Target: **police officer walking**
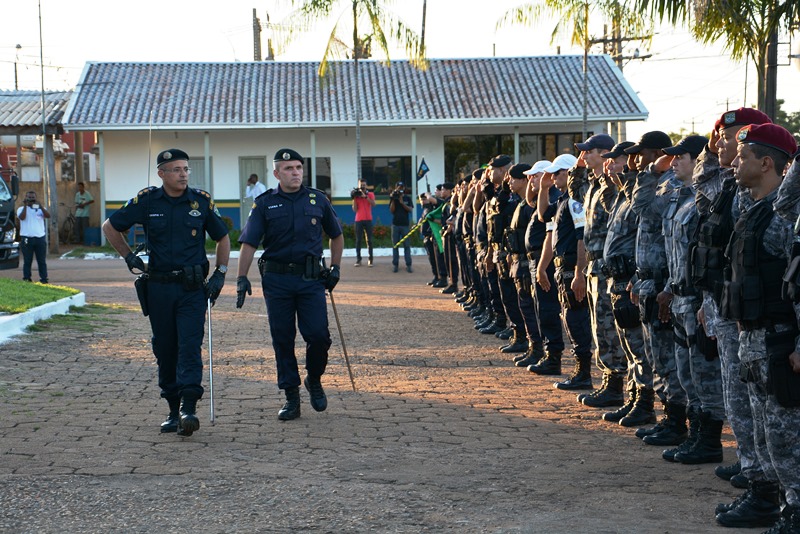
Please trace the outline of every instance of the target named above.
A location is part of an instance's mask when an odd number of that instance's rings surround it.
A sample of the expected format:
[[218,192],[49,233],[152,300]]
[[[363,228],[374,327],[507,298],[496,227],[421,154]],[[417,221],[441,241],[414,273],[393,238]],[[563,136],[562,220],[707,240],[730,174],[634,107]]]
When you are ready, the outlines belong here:
[[[102,228],[109,242],[124,259],[130,270],[146,272],[145,292],[140,297],[145,315],[149,315],[153,335],[152,345],[157,361],[161,397],[167,400],[170,410],[167,419],[161,426],[161,432],[177,432],[182,436],[189,436],[200,427],[196,413],[196,405],[205,391],[201,384],[203,369],[201,346],[204,335],[204,319],[208,299],[213,304],[219,295],[224,283],[230,251],[229,233],[208,192],[188,187],[190,171],[188,154],[180,149],[168,149],[157,155],[157,169],[163,187],[146,187],[104,222]],[[148,264],[130,250],[124,234],[135,224],[141,224],[144,229],[149,258]],[[209,266],[205,250],[206,232],[216,243],[216,269],[206,282]]]
[[[279,182],[278,187],[267,191],[257,199],[239,239],[241,244],[237,282],[237,309],[243,306],[246,294],[251,296],[252,290],[247,275],[257,247],[262,242],[264,251],[258,263],[277,366],[278,387],[285,392],[286,402],[277,415],[280,420],[292,420],[300,417],[300,377],[294,347],[297,327],[306,343],[306,377],[303,382],[309,393],[311,406],[316,411],[324,411],[328,404],[321,382],[321,377],[326,369],[331,341],[328,324],[325,290],[332,291],[340,279],[340,265],[344,243],[341,227],[330,202],[323,192],[303,185],[303,157],[293,149],[283,148],[275,153],[273,174]],[[330,239],[331,265],[329,269],[322,269],[323,231]]]

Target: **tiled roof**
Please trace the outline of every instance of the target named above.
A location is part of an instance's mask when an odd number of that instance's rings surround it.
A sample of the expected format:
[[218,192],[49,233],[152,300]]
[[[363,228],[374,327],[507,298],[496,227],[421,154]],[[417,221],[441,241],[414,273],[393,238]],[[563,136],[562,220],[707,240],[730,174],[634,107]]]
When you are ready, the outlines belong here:
[[[38,135],[42,133],[42,100],[41,93],[36,91],[0,91],[0,134]],[[72,92],[45,92],[45,117],[48,134],[63,133],[62,120]]]
[[[149,127],[151,112],[153,128],[177,129],[284,128],[293,126],[318,127],[353,125],[356,116],[351,97],[354,85],[353,62],[334,62],[328,79],[317,77],[317,62],[180,63],[90,63],[86,65],[64,122],[69,129],[84,130],[137,129]],[[582,56],[543,56],[535,57],[431,60],[427,71],[415,70],[408,61],[392,61],[390,66],[378,61],[359,61],[362,119],[363,126],[474,124],[501,124],[554,122],[578,122],[582,120]],[[643,120],[648,112],[607,55],[589,56],[588,120]]]

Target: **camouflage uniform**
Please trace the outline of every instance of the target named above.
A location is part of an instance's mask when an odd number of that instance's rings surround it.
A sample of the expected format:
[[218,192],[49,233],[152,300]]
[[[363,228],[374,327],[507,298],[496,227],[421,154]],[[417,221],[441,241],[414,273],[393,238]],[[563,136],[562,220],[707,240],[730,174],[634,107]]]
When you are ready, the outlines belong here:
[[652,167],[637,173],[636,182],[631,198],[631,208],[639,217],[636,247],[636,259],[637,273],[632,292],[638,294],[646,358],[652,369],[653,386],[662,402],[686,403],[685,393],[680,384],[676,371],[673,335],[671,325],[664,324],[658,319],[655,299],[668,277],[666,254],[662,225],[663,214],[669,202],[669,192],[679,186],[671,170],[661,175],[656,174]]
[[[775,371],[769,371],[770,355],[774,353],[786,354],[798,348],[797,327],[797,309],[784,300],[786,309],[777,310],[774,306],[764,306],[771,311],[770,315],[762,312],[755,321],[738,321],[741,329],[739,355],[742,366],[747,372],[747,386],[753,418],[755,450],[762,469],[755,480],[779,481],[785,492],[787,504],[794,507],[800,506],[800,456],[797,451],[800,422],[800,407],[788,408],[780,404],[772,388],[771,379],[777,378]],[[756,231],[760,241],[758,269],[763,270],[765,266],[778,260],[785,262],[790,255],[792,236],[792,223],[773,215],[765,231]],[[745,211],[737,224],[737,231],[728,247],[729,253],[734,253],[740,240],[739,231],[748,219],[755,218],[766,209],[770,210],[778,192],[774,191]],[[771,270],[765,276],[761,276],[761,297],[780,291],[780,279],[774,281]],[[724,299],[722,312],[729,312]],[[735,271],[730,278],[737,280]],[[767,254],[775,259],[766,258]]]
[[612,313],[611,296],[608,290],[609,282],[602,269],[604,244],[608,230],[609,213],[601,203],[600,198],[601,183],[586,167],[576,167],[570,170],[568,185],[571,199],[583,203],[585,209],[586,223],[584,230],[584,245],[587,255],[587,296],[590,300],[589,307],[592,329],[592,335],[596,350],[595,357],[596,364],[604,373],[614,373],[627,367],[620,339],[616,334],[616,328]]
[[[755,451],[753,421],[747,385],[740,379],[739,332],[735,322],[723,319],[719,315],[718,305],[710,291],[704,289],[702,307],[705,319],[706,334],[716,338],[720,361],[723,402],[727,419],[737,442],[737,453],[741,466],[741,473],[749,479],[757,479],[762,469]],[[708,218],[710,207],[722,190],[722,183],[733,179],[733,169],[720,167],[718,155],[706,149],[700,155],[694,172],[693,181],[696,187],[696,203],[700,218],[700,226]],[[736,196],[731,216],[735,220],[738,216],[738,201],[748,204],[752,202],[748,197]]]
[[[614,311],[634,308],[626,288],[628,283],[635,272],[635,257],[637,226],[637,215],[631,208],[630,197],[635,184],[634,173],[631,173],[621,190],[617,191],[616,187],[606,187],[602,192],[602,200],[610,216],[603,254],[606,261],[603,268],[607,277],[607,290],[613,303],[612,307]],[[627,360],[627,366],[624,361],[608,367],[611,372],[622,374],[627,371],[638,387],[652,387],[652,367],[645,357],[643,330],[638,315],[638,311],[634,311],[635,315],[630,322],[623,321],[624,327],[620,326],[619,321],[614,320],[614,326]],[[608,315],[613,319],[613,311]]]

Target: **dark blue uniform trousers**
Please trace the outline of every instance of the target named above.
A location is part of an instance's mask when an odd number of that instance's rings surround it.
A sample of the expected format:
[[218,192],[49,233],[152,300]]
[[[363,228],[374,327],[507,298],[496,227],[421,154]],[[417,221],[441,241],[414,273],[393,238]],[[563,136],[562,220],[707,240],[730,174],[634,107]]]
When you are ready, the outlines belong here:
[[[560,317],[561,313],[561,306],[558,299],[558,289],[554,278],[555,268],[552,261],[546,270],[551,290],[545,291],[538,283],[534,283],[534,299],[540,331],[548,353],[561,352],[565,349],[563,338],[563,329]],[[536,262],[531,262],[531,268],[532,276],[535,276]]]
[[267,273],[262,279],[262,287],[267,309],[268,319],[277,366],[278,387],[282,389],[299,386],[301,382],[295,352],[295,341],[297,326],[306,344],[306,370],[309,376],[318,377],[325,373],[328,360],[328,351],[332,343],[329,332],[324,284],[318,280],[306,281],[299,275]]
[[205,391],[201,385],[203,372],[202,349],[207,301],[203,288],[187,292],[180,283],[163,283],[149,281],[148,289],[149,317],[153,334],[152,345],[159,369],[158,374],[162,397],[166,399],[175,399],[182,397],[192,399],[200,399]]
[[519,307],[519,301],[516,287],[512,278],[499,276],[499,285],[501,293],[501,299],[506,315],[513,325],[518,338],[522,339],[526,337],[525,326],[522,314]]

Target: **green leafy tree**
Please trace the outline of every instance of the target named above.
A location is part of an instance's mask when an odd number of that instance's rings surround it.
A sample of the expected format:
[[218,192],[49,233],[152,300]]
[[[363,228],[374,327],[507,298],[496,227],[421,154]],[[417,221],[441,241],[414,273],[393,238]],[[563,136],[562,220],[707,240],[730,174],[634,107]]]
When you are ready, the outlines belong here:
[[770,96],[768,92],[769,80],[769,50],[777,46],[777,37],[780,31],[789,31],[792,24],[796,24],[800,15],[800,1],[791,0],[627,0],[630,9],[644,13],[653,18],[675,25],[682,25],[688,27],[696,39],[703,44],[722,42],[733,60],[740,60],[747,57],[755,64],[758,80],[758,90],[757,107],[762,110],[768,110]]
[[800,143],[800,111],[794,112],[785,112],[782,108],[785,103],[781,98],[777,100],[775,123],[785,128],[794,135],[795,139]]
[[326,77],[332,59],[349,59],[353,61],[355,89],[352,94],[353,106],[355,112],[357,180],[362,178],[361,157],[361,89],[359,81],[359,59],[371,58],[373,46],[377,46],[390,63],[390,41],[403,47],[412,65],[425,70],[428,64],[424,54],[424,45],[418,34],[388,9],[391,0],[292,0],[291,5],[295,8],[284,21],[275,28],[279,51],[285,50],[293,40],[323,22],[333,20],[334,24],[321,59],[318,71],[319,77]]

